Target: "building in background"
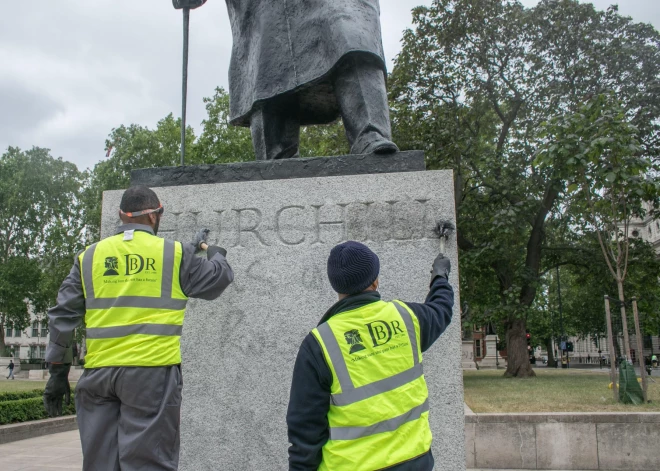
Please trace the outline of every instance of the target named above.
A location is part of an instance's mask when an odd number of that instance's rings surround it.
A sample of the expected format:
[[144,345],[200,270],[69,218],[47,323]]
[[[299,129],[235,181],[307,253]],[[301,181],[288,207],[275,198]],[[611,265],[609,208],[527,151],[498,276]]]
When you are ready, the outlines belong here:
[[629,233],[631,237],[639,238],[651,244],[655,250],[656,254],[660,255],[660,221],[652,219],[651,205],[646,205],[647,213],[644,219],[633,219],[630,224]]
[[13,357],[21,360],[40,359],[45,358],[46,347],[49,341],[48,324],[47,316],[31,314],[32,322],[28,328],[21,330],[9,324],[4,327],[5,343],[9,351],[13,353]]

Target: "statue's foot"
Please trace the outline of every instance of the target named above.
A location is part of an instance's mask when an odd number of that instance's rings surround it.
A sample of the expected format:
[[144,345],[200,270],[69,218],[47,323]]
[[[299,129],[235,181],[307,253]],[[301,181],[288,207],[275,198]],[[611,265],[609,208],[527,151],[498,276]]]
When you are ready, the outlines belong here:
[[369,154],[373,153],[378,154],[389,154],[399,152],[399,149],[395,143],[382,137],[373,140],[366,143],[360,148],[356,149],[352,149],[352,154]]
[[276,153],[276,155],[271,159],[276,160],[283,159],[298,158],[300,157],[298,143]]
[[383,140],[384,141],[377,142],[372,151],[373,153],[380,154],[389,154],[399,152],[399,149],[396,144],[391,141]]

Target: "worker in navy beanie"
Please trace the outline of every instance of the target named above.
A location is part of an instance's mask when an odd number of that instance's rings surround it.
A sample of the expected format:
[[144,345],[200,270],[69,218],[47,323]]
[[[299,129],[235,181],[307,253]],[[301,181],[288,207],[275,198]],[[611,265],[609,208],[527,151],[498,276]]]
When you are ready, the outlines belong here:
[[353,241],[349,241],[336,246],[331,250],[327,265],[328,278],[333,289],[338,293],[346,295],[361,293],[374,283],[378,277],[380,268],[380,264],[378,256],[365,245],[361,243]]
[[[380,264],[378,256],[364,244],[349,240],[331,249],[327,263],[328,280],[340,299],[324,315],[315,329],[305,337],[298,353],[294,369],[287,416],[290,471],[315,471],[319,469],[387,469],[391,471],[432,471],[434,464],[428,420],[428,401],[425,380],[413,359],[418,353],[411,345],[418,344],[422,352],[426,351],[444,331],[452,319],[453,291],[448,281],[451,265],[441,253],[432,264],[430,290],[424,303],[383,302],[378,291]],[[369,324],[392,325],[403,347],[391,349],[387,335],[374,339]],[[395,422],[406,416],[408,422],[387,428],[387,432],[373,435],[373,425]],[[388,394],[389,388],[405,387],[406,394]],[[399,385],[395,378],[411,378],[407,383]],[[379,446],[369,446],[374,439]],[[417,362],[423,363],[420,354]]]

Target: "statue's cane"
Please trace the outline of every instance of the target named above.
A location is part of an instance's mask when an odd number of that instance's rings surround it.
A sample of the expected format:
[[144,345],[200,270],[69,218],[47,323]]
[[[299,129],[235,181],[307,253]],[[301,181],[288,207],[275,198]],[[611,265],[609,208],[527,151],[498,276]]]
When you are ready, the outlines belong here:
[[189,44],[189,20],[190,10],[202,6],[207,0],[173,0],[174,9],[183,9],[183,55],[182,78],[182,105],[181,128],[181,166],[184,166],[185,156],[185,141],[186,119],[187,95],[188,50]]

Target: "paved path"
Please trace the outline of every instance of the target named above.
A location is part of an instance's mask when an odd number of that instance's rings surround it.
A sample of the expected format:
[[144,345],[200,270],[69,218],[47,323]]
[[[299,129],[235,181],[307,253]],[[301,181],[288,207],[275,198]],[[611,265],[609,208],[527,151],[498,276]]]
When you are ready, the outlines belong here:
[[4,471],[43,471],[82,470],[82,456],[78,430],[49,435],[0,445],[0,468]]
[[[82,470],[82,456],[78,431],[70,431],[0,445],[0,470],[5,471],[45,471]],[[468,471],[491,471],[483,469],[473,469]],[[515,471],[513,470],[497,470],[501,471]]]

